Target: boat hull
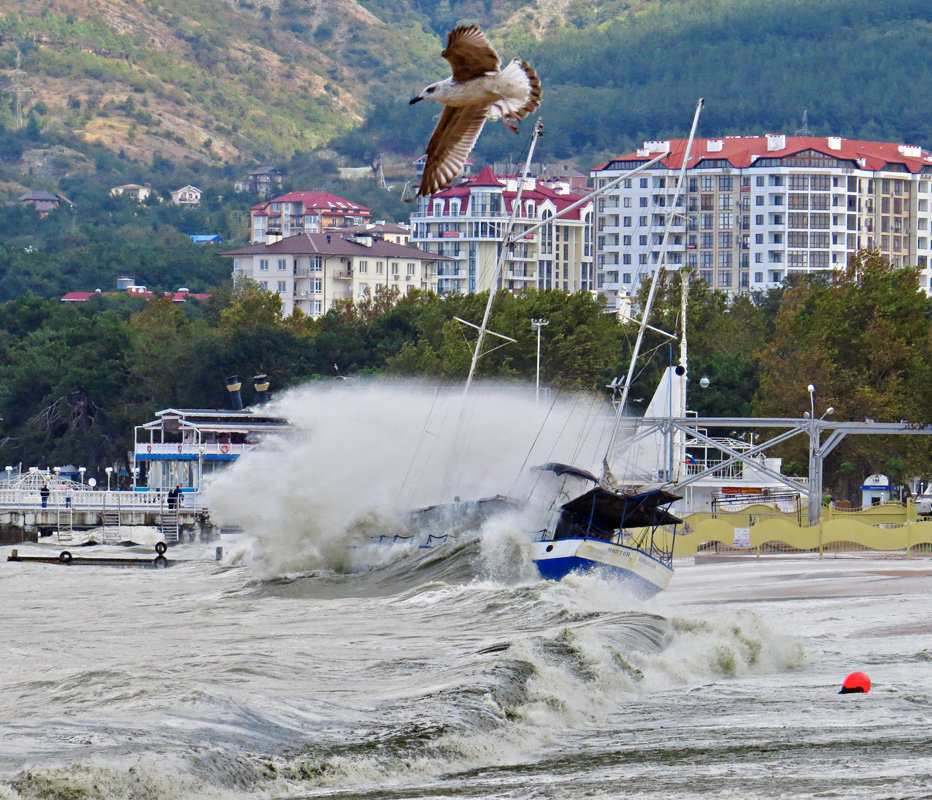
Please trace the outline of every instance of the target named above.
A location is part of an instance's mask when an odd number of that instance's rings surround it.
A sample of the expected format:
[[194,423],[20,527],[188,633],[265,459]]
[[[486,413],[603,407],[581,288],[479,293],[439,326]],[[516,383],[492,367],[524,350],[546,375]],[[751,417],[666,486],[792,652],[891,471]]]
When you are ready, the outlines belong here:
[[638,549],[596,539],[581,538],[535,541],[534,560],[542,577],[552,580],[559,580],[572,573],[581,573],[593,571],[610,578],[620,579],[630,586],[632,592],[641,597],[653,596],[668,586],[673,574],[673,569]]

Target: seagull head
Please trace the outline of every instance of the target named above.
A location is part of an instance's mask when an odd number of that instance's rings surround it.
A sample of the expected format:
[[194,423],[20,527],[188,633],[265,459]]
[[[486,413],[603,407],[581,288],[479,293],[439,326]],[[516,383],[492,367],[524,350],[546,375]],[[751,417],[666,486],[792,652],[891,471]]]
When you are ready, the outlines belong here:
[[442,81],[427,86],[420,94],[409,101],[409,104],[414,104],[424,99],[439,99],[439,96],[442,94],[441,87],[446,82]]

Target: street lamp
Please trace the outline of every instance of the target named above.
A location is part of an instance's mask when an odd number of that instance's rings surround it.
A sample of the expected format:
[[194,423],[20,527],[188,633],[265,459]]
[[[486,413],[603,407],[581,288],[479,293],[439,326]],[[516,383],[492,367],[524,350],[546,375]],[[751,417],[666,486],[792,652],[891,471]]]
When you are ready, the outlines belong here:
[[814,398],[815,388],[813,384],[808,384],[807,390],[809,394],[810,400],[810,408],[811,418],[814,418]]
[[83,487],[84,481],[84,475],[86,471],[86,469],[84,466],[80,466],[78,469],[81,483]]
[[5,466],[5,470],[7,474],[7,480],[8,486],[11,482],[11,477],[13,469],[14,468],[10,465]]
[[113,468],[109,466],[104,469],[107,476],[107,491],[109,492],[111,488],[110,481]]
[[535,402],[539,401],[540,373],[540,361],[541,339],[541,328],[549,324],[549,320],[543,319],[531,319],[531,326],[532,330],[537,332],[536,374]]

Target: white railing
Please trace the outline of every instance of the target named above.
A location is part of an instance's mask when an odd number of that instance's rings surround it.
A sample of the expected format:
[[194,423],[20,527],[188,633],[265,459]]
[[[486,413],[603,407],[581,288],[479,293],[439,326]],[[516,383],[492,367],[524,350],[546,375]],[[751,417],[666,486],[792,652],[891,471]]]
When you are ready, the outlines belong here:
[[186,455],[190,456],[211,455],[241,455],[254,446],[250,444],[236,443],[220,443],[214,442],[200,443],[157,443],[137,442],[135,446],[135,454],[140,455]]
[[[168,490],[142,490],[138,491],[94,490],[74,490],[70,495],[70,507],[74,510],[122,510],[155,511],[168,508]],[[69,507],[69,496],[63,489],[52,489],[43,508],[41,494],[35,489],[0,489],[0,509],[57,510]],[[182,492],[180,510],[192,510],[201,508],[197,491]]]

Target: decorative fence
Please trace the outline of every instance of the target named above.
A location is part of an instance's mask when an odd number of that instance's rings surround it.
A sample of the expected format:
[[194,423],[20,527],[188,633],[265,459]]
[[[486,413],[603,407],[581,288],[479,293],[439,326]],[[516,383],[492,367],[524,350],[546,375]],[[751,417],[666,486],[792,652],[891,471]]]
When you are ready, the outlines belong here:
[[738,513],[698,514],[689,516],[674,541],[674,556],[683,557],[705,552],[756,554],[798,552],[855,552],[859,551],[902,552],[907,556],[932,553],[932,520],[918,519],[912,503],[905,505],[887,504],[860,511],[844,511],[828,508],[823,509],[822,520],[817,526],[800,526],[796,512],[780,512],[766,506],[753,506]]

